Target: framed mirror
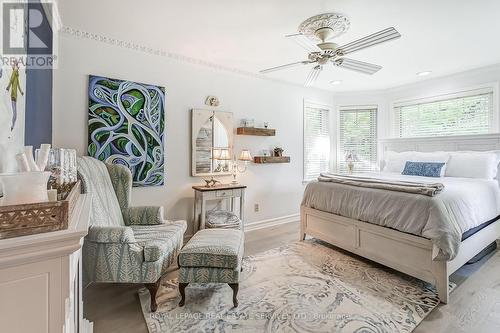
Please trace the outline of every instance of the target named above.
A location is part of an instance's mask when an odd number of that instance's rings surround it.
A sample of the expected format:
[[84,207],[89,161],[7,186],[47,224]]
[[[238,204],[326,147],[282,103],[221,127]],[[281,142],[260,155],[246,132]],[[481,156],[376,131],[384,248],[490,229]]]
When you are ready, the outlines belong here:
[[231,174],[231,166],[233,142],[233,114],[230,112],[217,111],[198,109],[192,109],[192,176],[206,176],[227,175]]

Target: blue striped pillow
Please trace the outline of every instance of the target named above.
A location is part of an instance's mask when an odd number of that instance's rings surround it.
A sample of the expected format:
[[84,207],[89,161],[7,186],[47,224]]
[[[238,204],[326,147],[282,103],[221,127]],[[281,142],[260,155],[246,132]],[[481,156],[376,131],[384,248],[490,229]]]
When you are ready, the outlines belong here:
[[402,173],[404,175],[409,175],[429,177],[440,177],[441,173],[441,169],[444,167],[445,163],[441,162],[417,162],[407,161],[405,165],[404,169]]

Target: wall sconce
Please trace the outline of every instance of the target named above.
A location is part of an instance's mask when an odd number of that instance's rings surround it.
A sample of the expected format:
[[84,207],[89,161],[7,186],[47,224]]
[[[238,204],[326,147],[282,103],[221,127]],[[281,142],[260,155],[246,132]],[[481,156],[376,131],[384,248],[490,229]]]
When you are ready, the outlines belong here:
[[[236,184],[238,183],[236,179],[237,175],[237,172],[242,173],[246,172],[249,161],[250,163],[253,159],[248,149],[243,149],[240,154],[240,155],[237,161],[235,156],[234,156],[232,169],[232,173],[233,177],[232,184]],[[242,168],[240,168],[238,161],[243,161],[244,163]]]

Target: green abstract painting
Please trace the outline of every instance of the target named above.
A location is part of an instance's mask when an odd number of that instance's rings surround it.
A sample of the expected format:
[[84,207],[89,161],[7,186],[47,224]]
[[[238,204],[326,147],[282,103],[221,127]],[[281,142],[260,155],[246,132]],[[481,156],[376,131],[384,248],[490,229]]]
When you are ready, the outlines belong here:
[[158,186],[164,184],[164,147],[165,89],[162,87],[122,80],[90,75],[89,84],[88,154],[102,161],[124,165],[132,171],[134,186]]

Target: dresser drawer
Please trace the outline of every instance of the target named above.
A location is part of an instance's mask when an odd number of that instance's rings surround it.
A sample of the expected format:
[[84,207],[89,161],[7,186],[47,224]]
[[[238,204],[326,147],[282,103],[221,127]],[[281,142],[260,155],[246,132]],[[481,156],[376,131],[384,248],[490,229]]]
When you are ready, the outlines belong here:
[[233,190],[229,190],[231,189],[227,190],[220,190],[216,191],[216,197],[232,197],[233,195]]

